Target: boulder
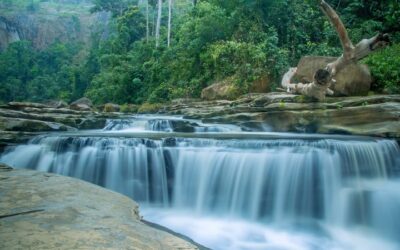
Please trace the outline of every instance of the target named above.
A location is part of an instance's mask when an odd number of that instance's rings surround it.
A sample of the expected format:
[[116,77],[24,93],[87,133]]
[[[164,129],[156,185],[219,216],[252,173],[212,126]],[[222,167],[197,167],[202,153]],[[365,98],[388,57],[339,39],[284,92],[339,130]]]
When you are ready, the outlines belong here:
[[107,119],[105,118],[101,118],[87,117],[89,118],[84,118],[80,119],[80,122],[77,122],[77,128],[80,129],[103,129],[105,126]]
[[103,112],[119,112],[121,108],[120,107],[119,105],[111,103],[108,103],[104,105]]
[[67,108],[68,106],[68,105],[65,101],[59,100],[51,100],[47,102],[46,105],[52,108],[58,109],[63,108]]
[[[337,73],[335,78],[336,82],[332,88],[336,96],[366,95],[370,89],[372,82],[372,77],[370,72],[367,66],[362,64],[349,64]],[[314,74],[317,70],[325,68],[327,64],[336,60],[338,58],[332,57],[306,56],[302,58],[297,66],[297,71],[295,77],[298,81],[305,82],[312,82]]]
[[0,249],[189,249],[199,249],[195,245],[172,234],[147,225],[141,221],[138,206],[135,202],[127,197],[92,184],[72,178],[51,174],[26,170],[14,170],[7,166],[0,165],[0,232],[1,238]]
[[93,104],[91,100],[85,97],[83,97],[71,103],[69,107],[74,110],[81,111],[91,111],[93,108]]
[[[243,92],[234,84],[235,78],[231,77],[222,80],[224,81],[217,82],[203,89],[201,93],[201,98],[205,100],[232,100],[238,98]],[[270,79],[268,75],[264,75],[254,81],[249,87],[249,93],[265,93],[271,91],[271,83]]]
[[339,95],[351,96],[360,95],[367,95],[370,90],[373,79],[370,71],[367,65],[359,64],[349,64],[336,74],[336,83],[333,85],[332,90]]
[[215,83],[202,90],[201,94],[201,98],[207,100],[221,100],[219,99],[225,100],[223,99],[228,100],[233,99],[238,96],[238,92],[237,87],[236,87],[231,83],[227,81],[223,81],[221,82]]

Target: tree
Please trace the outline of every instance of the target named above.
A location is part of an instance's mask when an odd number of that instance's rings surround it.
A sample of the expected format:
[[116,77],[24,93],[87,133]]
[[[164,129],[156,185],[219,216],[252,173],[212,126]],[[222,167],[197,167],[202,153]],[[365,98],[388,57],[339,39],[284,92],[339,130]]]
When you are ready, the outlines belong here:
[[168,0],[168,27],[167,42],[167,46],[170,47],[171,32],[171,28],[172,12],[172,6],[173,0]]
[[146,41],[149,42],[149,31],[150,33],[149,26],[149,0],[146,0]]
[[156,47],[158,47],[159,46],[160,34],[161,19],[162,11],[162,0],[158,0],[158,10],[157,14],[156,31],[155,35],[156,37]]

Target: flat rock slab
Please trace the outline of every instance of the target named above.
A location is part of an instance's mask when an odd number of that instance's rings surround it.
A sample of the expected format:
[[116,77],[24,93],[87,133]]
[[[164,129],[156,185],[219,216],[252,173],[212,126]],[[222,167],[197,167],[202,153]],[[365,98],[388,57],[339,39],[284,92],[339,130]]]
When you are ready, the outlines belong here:
[[86,182],[71,178],[45,173],[26,170],[14,170],[0,164],[0,249],[198,249],[197,247],[182,239],[166,232],[158,230],[141,222],[137,204],[127,197]]

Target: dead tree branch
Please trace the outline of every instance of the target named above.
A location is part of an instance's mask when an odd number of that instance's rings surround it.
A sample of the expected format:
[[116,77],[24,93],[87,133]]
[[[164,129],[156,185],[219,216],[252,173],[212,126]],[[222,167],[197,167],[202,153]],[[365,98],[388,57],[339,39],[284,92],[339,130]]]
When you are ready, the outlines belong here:
[[333,94],[333,91],[329,89],[330,85],[335,82],[334,78],[338,72],[351,63],[356,63],[367,56],[374,51],[389,44],[389,36],[386,34],[379,34],[369,39],[364,39],[355,46],[353,44],[348,35],[347,30],[340,18],[330,5],[323,0],[321,0],[320,5],[322,12],[326,15],[338,34],[343,50],[343,55],[333,62],[328,64],[325,69],[320,69],[315,73],[313,82],[307,84],[299,83],[292,83],[291,80],[296,72],[296,68],[291,68],[284,76],[281,83],[282,87],[286,89],[287,92],[293,93],[304,94],[304,95],[316,98],[321,101],[325,99],[326,94]]

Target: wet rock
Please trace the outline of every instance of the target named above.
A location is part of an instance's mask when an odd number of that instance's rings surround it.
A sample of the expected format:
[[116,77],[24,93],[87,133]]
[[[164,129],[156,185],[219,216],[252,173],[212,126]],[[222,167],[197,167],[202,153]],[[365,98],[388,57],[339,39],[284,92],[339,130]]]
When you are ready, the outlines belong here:
[[51,122],[47,122],[36,120],[32,120],[16,118],[8,118],[0,117],[0,130],[9,131],[18,131],[33,132],[56,131],[75,131],[76,129],[72,127],[63,124]]
[[84,118],[79,120],[79,122],[77,122],[77,128],[82,129],[102,129],[104,128],[107,121],[107,119],[103,118],[93,118],[87,117],[89,118]]
[[5,131],[1,131],[0,129],[0,153],[4,151],[4,149],[10,146],[12,146],[28,142],[29,140],[35,136],[39,135],[41,133],[29,132],[25,132]]
[[296,95],[286,93],[272,92],[273,93],[269,93],[261,95],[260,96],[255,98],[252,102],[252,106],[257,107],[263,107],[269,104],[274,103],[280,103],[295,102],[298,100],[298,96]]
[[199,249],[192,244],[167,232],[159,230],[142,223],[137,204],[127,197],[91,184],[75,179],[51,174],[25,170],[12,170],[5,166],[0,166],[0,189],[2,194],[0,198],[0,234],[2,238],[0,242],[0,249]]
[[13,168],[5,164],[1,163],[0,164],[0,172],[12,171],[13,169]]

